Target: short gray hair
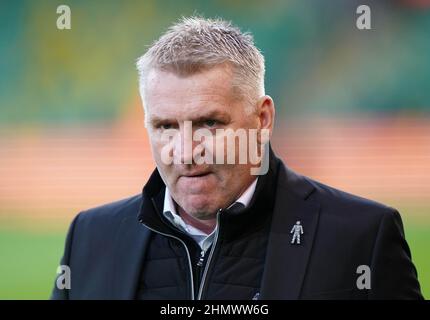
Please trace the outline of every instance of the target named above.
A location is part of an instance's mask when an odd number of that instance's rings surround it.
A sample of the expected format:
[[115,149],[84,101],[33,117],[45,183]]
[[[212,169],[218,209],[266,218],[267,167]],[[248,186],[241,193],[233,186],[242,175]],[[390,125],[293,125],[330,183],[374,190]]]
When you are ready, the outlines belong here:
[[265,72],[264,57],[254,43],[252,35],[248,32],[242,33],[238,27],[233,26],[231,22],[220,19],[208,19],[198,16],[182,18],[168,29],[161,37],[152,44],[145,54],[137,60],[137,67],[139,74],[139,88],[145,109],[145,86],[148,73],[153,68],[185,76],[191,75],[218,65],[226,63],[233,67],[233,88],[239,97],[246,99],[250,107],[247,111],[252,111],[257,99],[265,94],[264,85],[264,76]]

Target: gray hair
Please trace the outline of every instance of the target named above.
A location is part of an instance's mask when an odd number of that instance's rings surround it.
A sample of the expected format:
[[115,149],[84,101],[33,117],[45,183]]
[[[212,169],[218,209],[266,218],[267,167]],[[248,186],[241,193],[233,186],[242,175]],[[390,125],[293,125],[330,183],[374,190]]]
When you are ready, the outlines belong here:
[[137,67],[139,74],[139,88],[145,109],[145,90],[146,78],[150,70],[154,68],[184,76],[192,75],[215,66],[227,63],[232,67],[234,77],[232,85],[234,92],[241,98],[245,98],[248,104],[247,112],[252,112],[255,108],[255,103],[258,98],[264,95],[264,76],[265,72],[264,57],[254,43],[252,35],[248,32],[244,33],[230,22],[219,19],[208,19],[201,17],[194,16],[189,18],[184,17],[177,23],[173,25],[157,40],[152,44],[145,54],[137,60]]

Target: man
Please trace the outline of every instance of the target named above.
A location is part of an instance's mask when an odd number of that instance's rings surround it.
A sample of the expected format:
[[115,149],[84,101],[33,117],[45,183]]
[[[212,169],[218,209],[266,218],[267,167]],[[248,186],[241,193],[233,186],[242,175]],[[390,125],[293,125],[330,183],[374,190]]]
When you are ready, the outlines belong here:
[[[273,152],[268,141],[273,129],[275,110],[273,100],[264,93],[264,57],[254,45],[251,37],[225,21],[191,17],[173,25],[138,61],[141,94],[145,110],[145,120],[155,161],[157,166],[141,194],[80,213],[71,224],[61,264],[71,268],[71,289],[54,286],[52,298],[58,299],[422,299],[417,276],[404,235],[400,216],[395,209],[340,191],[293,172]],[[232,134],[235,142],[240,130],[244,130],[250,146],[249,152],[240,146],[224,143]],[[245,161],[239,159],[244,154],[250,158]],[[252,170],[259,166],[258,175]]]

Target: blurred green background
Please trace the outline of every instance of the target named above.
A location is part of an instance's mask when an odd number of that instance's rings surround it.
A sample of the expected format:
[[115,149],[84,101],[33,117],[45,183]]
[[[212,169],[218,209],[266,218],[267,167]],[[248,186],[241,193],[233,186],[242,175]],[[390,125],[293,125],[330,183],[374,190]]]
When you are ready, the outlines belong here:
[[[330,185],[396,207],[402,215],[406,234],[425,297],[430,298],[430,92],[430,0],[366,1],[341,0],[201,1],[22,1],[0,1],[0,299],[44,299],[49,298],[69,222],[80,210],[139,193],[154,165],[143,125],[143,113],[138,94],[135,61],[170,24],[180,18],[194,13],[231,20],[245,31],[251,31],[266,60],[266,92],[275,99],[277,114],[275,135],[273,141],[275,150],[293,169]],[[356,8],[361,4],[368,4],[372,11],[372,30],[358,30]],[[71,7],[72,30],[58,30],[56,9],[62,3]]]

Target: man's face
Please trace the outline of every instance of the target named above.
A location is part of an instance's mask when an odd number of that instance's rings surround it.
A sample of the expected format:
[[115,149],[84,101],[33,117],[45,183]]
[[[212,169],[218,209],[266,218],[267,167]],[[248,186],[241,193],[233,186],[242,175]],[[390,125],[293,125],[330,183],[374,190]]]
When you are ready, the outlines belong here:
[[[231,85],[233,77],[229,67],[221,65],[190,76],[182,77],[170,72],[154,69],[149,72],[146,85],[146,111],[147,127],[154,159],[163,180],[169,189],[174,200],[187,213],[198,219],[212,219],[219,208],[224,208],[234,201],[250,184],[256,178],[250,174],[251,163],[239,164],[236,160],[234,164],[217,164],[214,159],[213,164],[186,164],[186,159],[192,159],[192,152],[200,142],[190,141],[184,133],[185,121],[191,121],[193,134],[197,129],[204,128],[211,131],[215,135],[216,129],[255,129],[261,127],[260,119],[257,111],[249,115],[246,111],[247,106],[245,100],[235,98]],[[162,151],[169,142],[162,138],[165,132],[172,129],[177,129],[177,134],[172,147],[172,156],[176,159],[180,158],[180,163],[166,163],[162,158]],[[183,144],[188,143],[193,147],[187,151]],[[236,147],[236,159],[238,154]]]

